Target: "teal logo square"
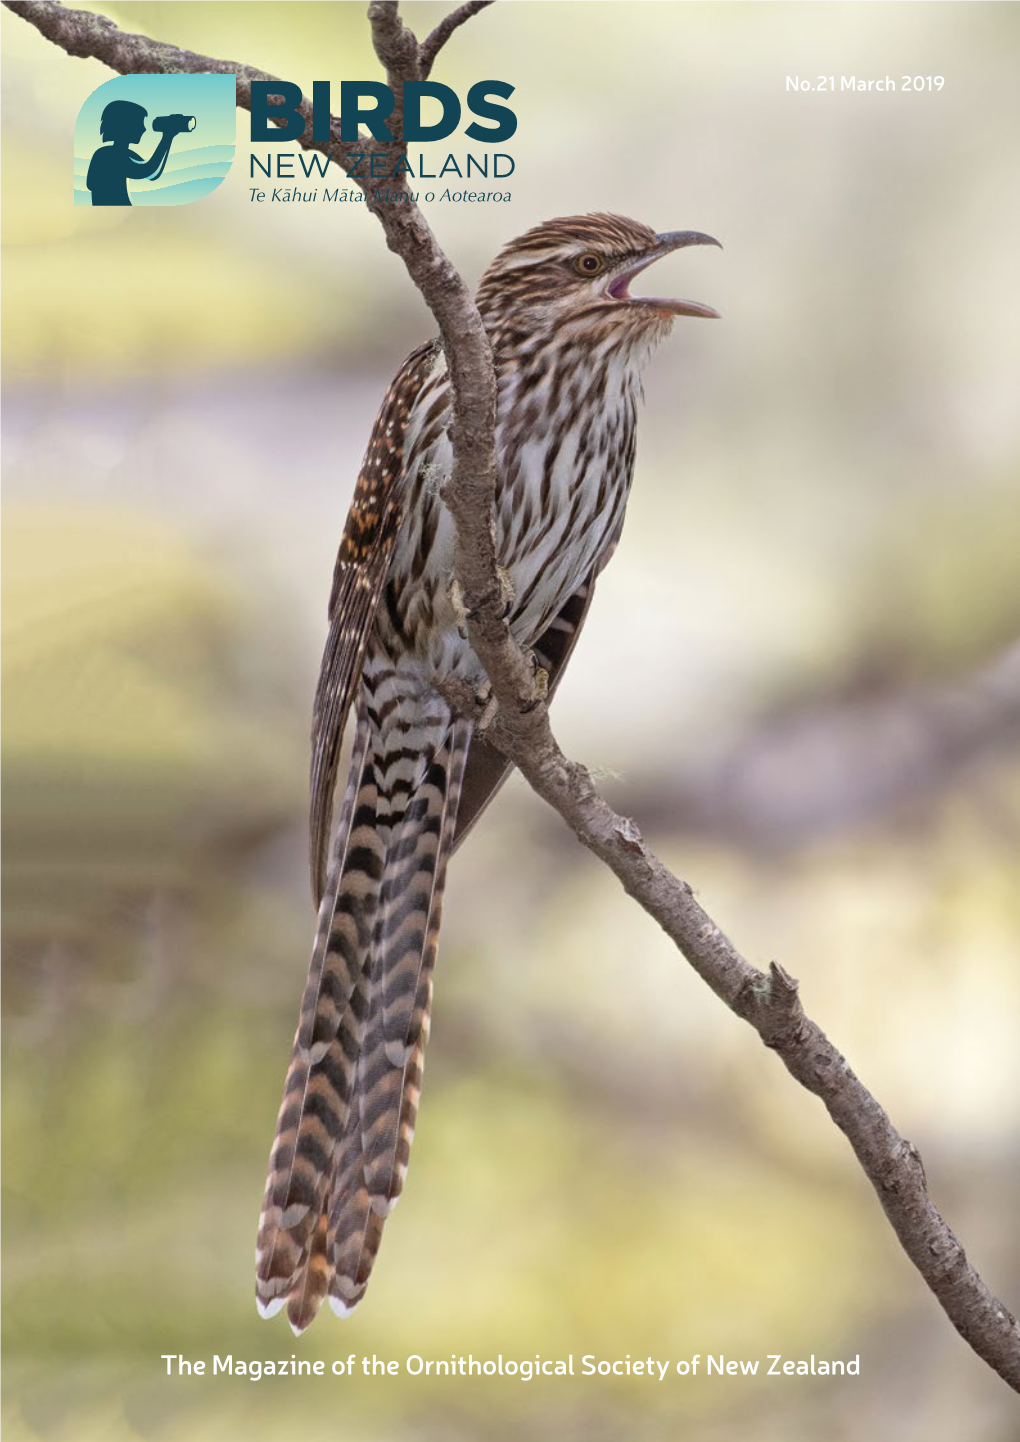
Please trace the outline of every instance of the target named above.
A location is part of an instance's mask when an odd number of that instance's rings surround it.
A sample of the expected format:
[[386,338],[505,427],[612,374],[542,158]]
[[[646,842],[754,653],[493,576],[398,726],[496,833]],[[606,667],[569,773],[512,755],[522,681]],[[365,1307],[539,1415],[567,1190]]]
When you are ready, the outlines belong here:
[[74,134],[74,205],[143,206],[190,204],[203,198],[222,183],[234,158],[236,123],[236,77],[232,74],[119,75],[95,89],[79,111]]

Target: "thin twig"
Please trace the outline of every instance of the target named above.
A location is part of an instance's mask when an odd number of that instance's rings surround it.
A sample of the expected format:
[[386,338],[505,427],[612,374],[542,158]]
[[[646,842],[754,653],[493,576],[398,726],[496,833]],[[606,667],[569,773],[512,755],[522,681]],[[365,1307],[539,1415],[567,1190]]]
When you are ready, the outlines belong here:
[[[930,1198],[920,1158],[818,1026],[803,1012],[795,982],[775,963],[765,975],[745,960],[695,899],[689,886],[671,874],[647,847],[633,822],[615,813],[599,795],[589,771],[561,753],[535,689],[529,661],[513,641],[503,615],[492,519],[497,476],[495,444],[495,382],[489,342],[475,302],[414,203],[373,204],[390,248],[400,256],[440,327],[453,387],[453,469],[443,492],[457,531],[455,570],[469,608],[468,633],[501,707],[488,736],[520,769],[535,791],[562,816],[579,840],[611,869],[629,894],[662,928],[709,987],[777,1053],[793,1077],[822,1101],[852,1147],[904,1249],[960,1334],[1010,1386],[1020,1392],[1020,1328],[1011,1313],[990,1292]],[[239,103],[250,109],[250,80],[274,77],[121,32],[102,16],[66,10],[52,0],[5,0],[6,4],[70,54],[93,56],[122,71],[237,72]],[[466,5],[451,14],[412,58],[393,0],[375,0],[372,35],[387,55],[387,70],[399,82],[424,72],[432,39],[443,31],[431,54],[481,5]],[[341,149],[333,140],[328,148],[341,165]]]
[[[44,36],[73,57],[98,59],[121,74],[217,73],[236,75],[237,106],[251,111],[251,86],[253,82],[279,82],[279,78],[245,64],[211,58],[143,35],[123,31],[107,17],[91,12],[69,9],[54,0],[2,0],[6,7],[37,28]],[[325,153],[342,165],[341,154],[356,147],[343,147],[335,140],[316,142],[311,139],[312,105],[305,99],[299,108],[306,125],[302,147]],[[334,121],[335,136],[339,137],[339,123]]]
[[422,43],[419,50],[419,66],[421,78],[428,78],[438,54],[454,32],[458,28],[482,10],[492,4],[494,0],[467,0],[457,8],[446,15]]

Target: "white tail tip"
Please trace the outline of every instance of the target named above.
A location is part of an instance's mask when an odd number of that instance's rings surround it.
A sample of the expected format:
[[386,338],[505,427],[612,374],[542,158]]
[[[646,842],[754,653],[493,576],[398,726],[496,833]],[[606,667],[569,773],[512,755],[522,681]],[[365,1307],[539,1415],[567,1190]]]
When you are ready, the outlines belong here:
[[258,1296],[256,1299],[257,1308],[261,1317],[268,1319],[278,1314],[286,1304],[286,1297],[275,1298],[267,1302]]

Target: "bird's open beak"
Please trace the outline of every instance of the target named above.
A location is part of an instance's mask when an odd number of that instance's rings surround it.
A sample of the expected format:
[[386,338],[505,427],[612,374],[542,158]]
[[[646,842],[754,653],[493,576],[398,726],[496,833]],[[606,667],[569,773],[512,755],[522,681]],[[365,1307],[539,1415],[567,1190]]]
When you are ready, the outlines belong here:
[[713,245],[722,248],[719,242],[709,235],[694,231],[677,231],[656,235],[657,244],[636,262],[614,277],[608,289],[611,299],[626,301],[672,315],[682,315],[707,318],[721,318],[717,310],[701,303],[678,298],[634,297],[629,294],[628,286],[633,277],[671,251],[694,245]]

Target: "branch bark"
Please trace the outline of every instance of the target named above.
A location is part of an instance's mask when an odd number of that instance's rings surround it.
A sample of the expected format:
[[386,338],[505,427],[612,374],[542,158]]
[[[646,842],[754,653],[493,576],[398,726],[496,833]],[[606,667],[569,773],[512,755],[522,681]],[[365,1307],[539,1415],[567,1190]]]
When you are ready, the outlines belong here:
[[[962,1337],[1012,1388],[1020,1392],[1020,1326],[986,1286],[930,1197],[919,1153],[896,1129],[886,1113],[800,1003],[797,983],[775,962],[766,974],[749,964],[696,900],[689,885],[671,874],[645,844],[636,825],[607,806],[587,769],[565,757],[553,736],[529,658],[515,645],[503,616],[492,517],[497,474],[495,439],[495,385],[490,344],[473,298],[414,203],[373,203],[369,182],[361,185],[393,251],[400,256],[440,327],[453,386],[453,467],[443,493],[457,530],[455,570],[464,592],[470,640],[489,678],[500,709],[488,735],[591,852],[609,867],[629,895],[659,924],[702,979],[737,1016],[748,1022],[799,1083],[820,1099],[852,1147],[904,1249]],[[109,21],[87,12],[66,10],[54,0],[5,0],[6,5],[71,55],[92,56],[123,72],[232,72],[238,75],[238,104],[250,109],[250,81],[275,77],[122,32]],[[420,47],[400,20],[395,0],[375,0],[369,11],[375,45],[392,84],[427,74],[443,42],[482,5],[461,5]],[[346,170],[351,149],[338,141],[339,125],[335,119],[330,143],[302,142],[306,148],[323,149]],[[395,153],[402,142],[379,150]]]
[[427,78],[439,53],[454,31],[482,10],[492,4],[494,0],[468,0],[444,17],[422,44],[420,50],[421,78]]

